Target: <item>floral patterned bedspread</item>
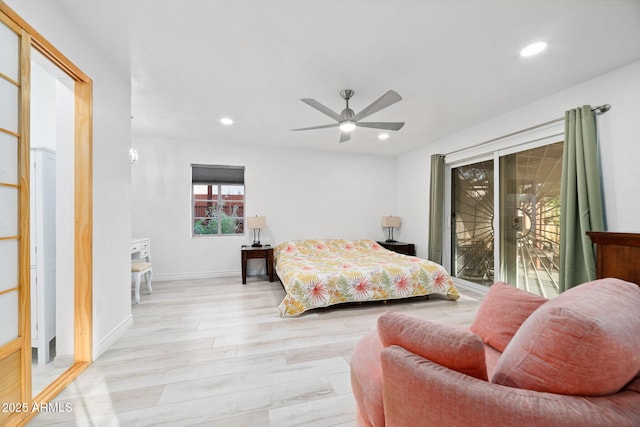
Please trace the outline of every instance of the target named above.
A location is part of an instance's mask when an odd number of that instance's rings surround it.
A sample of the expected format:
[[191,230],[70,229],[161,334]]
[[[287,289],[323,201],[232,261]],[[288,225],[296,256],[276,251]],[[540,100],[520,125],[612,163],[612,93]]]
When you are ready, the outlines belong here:
[[313,308],[324,307],[340,303],[395,299],[439,293],[445,294],[450,300],[457,300],[459,295],[450,276],[443,267],[438,264],[416,257],[403,255],[387,250],[372,240],[309,240],[285,242],[276,246],[274,250],[275,269],[286,291],[286,295],[279,307],[280,316],[295,316]]

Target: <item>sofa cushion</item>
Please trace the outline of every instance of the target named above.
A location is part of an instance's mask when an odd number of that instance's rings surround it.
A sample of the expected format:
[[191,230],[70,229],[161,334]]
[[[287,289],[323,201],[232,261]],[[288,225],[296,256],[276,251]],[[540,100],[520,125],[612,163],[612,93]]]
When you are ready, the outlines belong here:
[[559,394],[586,396],[600,396],[614,393],[620,390],[640,372],[640,289],[637,285],[617,279],[601,279],[574,287],[540,307],[526,320],[508,345],[496,366],[492,382],[512,387]]
[[456,371],[484,380],[488,380],[485,362],[484,346],[481,339],[467,330],[428,321],[397,313],[387,312],[378,319],[378,334],[384,347],[398,345],[415,354]]
[[470,327],[471,331],[477,335],[486,343],[502,353],[523,322],[528,318],[530,314],[547,301],[547,299],[514,287],[503,282],[497,282],[491,286]]

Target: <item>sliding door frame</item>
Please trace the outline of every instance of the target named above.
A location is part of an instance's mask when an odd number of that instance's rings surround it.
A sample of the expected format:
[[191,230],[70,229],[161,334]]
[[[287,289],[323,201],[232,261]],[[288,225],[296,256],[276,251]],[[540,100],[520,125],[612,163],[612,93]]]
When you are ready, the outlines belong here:
[[[18,334],[22,339],[22,371],[25,375],[20,375],[22,395],[29,408],[50,401],[75,379],[92,362],[93,326],[92,300],[93,256],[92,244],[93,238],[93,171],[92,167],[93,147],[93,81],[15,12],[0,0],[0,12],[26,33],[24,49],[34,48],[74,80],[74,97],[75,101],[74,118],[74,223],[74,364],[36,396],[31,396],[32,391],[30,324],[31,320],[30,303],[29,238],[21,242],[20,252],[19,315],[19,329]],[[22,137],[20,143],[20,174],[25,177],[22,184],[29,189],[29,112],[30,94],[27,89],[23,94],[21,110]],[[22,425],[38,413],[30,410],[25,413],[14,412],[8,419],[10,425]],[[29,208],[29,197],[27,189],[26,200],[21,201],[21,207]],[[29,219],[27,215],[21,226],[26,227],[28,236]],[[31,55],[23,55],[21,60],[25,61]],[[24,83],[29,86],[29,75]]]
[[[445,208],[443,234],[442,264],[453,273],[453,266],[452,251],[453,247],[452,230],[452,170],[455,168],[493,159],[494,169],[494,212],[500,212],[500,157],[555,143],[564,138],[564,122],[558,122],[545,127],[528,132],[484,146],[459,151],[452,155],[445,155]],[[493,219],[494,237],[494,282],[503,280],[500,273],[501,268],[500,251],[500,216],[495,214]],[[454,281],[473,289],[486,291],[487,287],[453,276]]]

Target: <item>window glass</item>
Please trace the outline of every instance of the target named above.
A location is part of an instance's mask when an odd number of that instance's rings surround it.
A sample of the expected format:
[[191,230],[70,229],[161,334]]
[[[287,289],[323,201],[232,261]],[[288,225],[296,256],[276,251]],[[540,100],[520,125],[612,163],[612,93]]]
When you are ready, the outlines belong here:
[[500,157],[500,168],[502,177],[500,188],[501,199],[500,220],[500,253],[501,279],[517,287],[548,298],[559,295],[560,221],[560,190],[563,150],[563,142],[557,143]]
[[[192,165],[192,198],[193,202],[192,211],[192,236],[213,235],[244,235],[244,168],[224,166]],[[218,182],[203,182],[208,179],[218,179]]]
[[494,232],[493,227],[494,205],[494,174],[492,161],[486,161],[453,169],[452,185],[453,191],[453,247],[454,275],[465,280],[489,286],[494,280]]

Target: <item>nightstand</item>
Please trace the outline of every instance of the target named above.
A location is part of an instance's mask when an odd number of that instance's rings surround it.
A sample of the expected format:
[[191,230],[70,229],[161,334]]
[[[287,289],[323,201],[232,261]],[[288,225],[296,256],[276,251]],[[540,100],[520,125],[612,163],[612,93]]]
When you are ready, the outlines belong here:
[[241,249],[242,275],[242,283],[246,285],[247,267],[247,263],[248,259],[264,258],[266,261],[266,269],[270,282],[274,282],[273,251],[273,247],[268,246],[258,247],[243,246]]
[[378,241],[377,243],[384,247],[386,249],[402,254],[411,256],[415,256],[416,252],[415,251],[415,245],[412,243],[397,242],[392,242]]

